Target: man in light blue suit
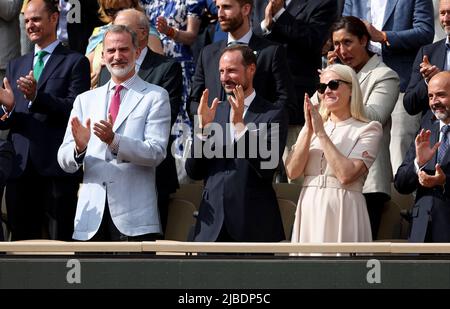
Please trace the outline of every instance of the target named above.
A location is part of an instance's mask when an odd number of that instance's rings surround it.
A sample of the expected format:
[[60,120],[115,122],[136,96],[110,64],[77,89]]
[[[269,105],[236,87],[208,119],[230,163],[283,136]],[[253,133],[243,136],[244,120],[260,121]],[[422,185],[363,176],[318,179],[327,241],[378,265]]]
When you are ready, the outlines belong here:
[[80,190],[75,219],[73,238],[78,240],[113,241],[139,241],[156,239],[162,231],[157,206],[157,197],[155,185],[155,167],[165,158],[170,126],[170,107],[168,92],[160,87],[143,81],[135,72],[135,61],[140,54],[136,34],[124,26],[114,25],[107,30],[104,37],[103,58],[111,75],[111,80],[103,86],[81,94],[76,98],[64,139],[58,153],[58,163],[67,172],[74,173],[83,166],[84,170],[83,184]]
[[403,95],[409,82],[415,57],[420,47],[433,42],[434,32],[434,17],[432,0],[345,0],[343,15],[347,16],[352,15],[365,20],[372,40],[381,50],[381,55],[384,63],[397,72],[400,77],[400,95],[392,115],[391,141],[390,148],[392,165],[394,174],[402,162],[408,148],[414,137],[419,125],[420,116],[409,116],[403,106]]

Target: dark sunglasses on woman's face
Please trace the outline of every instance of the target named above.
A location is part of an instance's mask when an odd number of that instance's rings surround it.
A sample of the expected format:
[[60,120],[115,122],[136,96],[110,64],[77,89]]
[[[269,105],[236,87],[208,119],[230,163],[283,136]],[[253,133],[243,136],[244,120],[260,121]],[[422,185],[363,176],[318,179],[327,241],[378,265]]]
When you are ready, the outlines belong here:
[[321,94],[323,94],[325,91],[327,87],[331,90],[337,90],[341,82],[342,83],[350,84],[349,82],[342,80],[331,80],[327,83],[329,84],[321,83],[320,82],[317,86],[317,91]]

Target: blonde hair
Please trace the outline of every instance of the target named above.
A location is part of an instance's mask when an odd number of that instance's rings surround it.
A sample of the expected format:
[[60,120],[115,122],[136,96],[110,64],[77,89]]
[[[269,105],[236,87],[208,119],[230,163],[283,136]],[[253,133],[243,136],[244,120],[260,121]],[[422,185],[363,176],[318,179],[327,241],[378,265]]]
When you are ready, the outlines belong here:
[[[341,80],[348,82],[351,88],[350,107],[350,112],[352,117],[360,121],[369,122],[369,121],[365,114],[363,104],[363,99],[358,79],[357,79],[355,71],[350,67],[346,65],[338,64],[333,64],[323,69],[322,74],[328,71],[331,71],[337,74]],[[321,103],[319,111],[324,121],[328,120],[330,116],[330,112]]]

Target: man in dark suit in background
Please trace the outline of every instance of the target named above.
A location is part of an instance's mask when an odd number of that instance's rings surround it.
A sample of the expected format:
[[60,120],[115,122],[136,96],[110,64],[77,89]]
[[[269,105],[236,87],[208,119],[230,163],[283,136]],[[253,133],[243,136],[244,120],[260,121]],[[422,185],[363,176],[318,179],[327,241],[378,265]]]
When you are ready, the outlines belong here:
[[[114,21],[114,25],[123,25],[137,33],[141,54],[137,60],[138,74],[142,79],[150,83],[160,86],[168,91],[170,99],[171,117],[171,127],[173,126],[179,111],[181,105],[182,87],[182,70],[180,64],[173,60],[152,51],[147,47],[149,31],[149,23],[148,19],[144,13],[134,9],[127,9],[119,12]],[[171,149],[174,137],[170,134],[166,158],[156,167],[156,183],[158,194],[158,203],[163,233],[165,230],[167,219],[169,198],[170,194],[176,191],[179,186],[175,161]],[[100,74],[99,82],[99,86],[103,85],[108,82],[111,76],[106,67],[103,67]]]
[[75,97],[90,87],[89,62],[83,55],[67,49],[56,39],[56,29],[59,15],[58,9],[53,0],[31,0],[26,7],[25,12],[26,31],[30,39],[35,45],[34,53],[30,53],[9,62],[4,83],[6,89],[0,89],[0,102],[3,106],[0,110],[0,129],[10,129],[8,139],[13,143],[16,154],[11,180],[6,185],[6,203],[13,240],[42,238],[43,229],[48,217],[50,218],[49,236],[54,239],[71,240],[79,185],[81,175],[71,175],[62,171],[57,162],[57,151],[61,144]]
[[403,99],[403,104],[406,111],[411,115],[415,115],[421,113],[425,114],[429,109],[427,84],[432,77],[441,71],[450,70],[450,64],[447,60],[447,55],[449,52],[447,42],[450,38],[450,0],[441,0],[439,4],[440,22],[448,38],[421,47],[416,56],[412,69],[411,77]]
[[[229,99],[221,102],[215,97],[210,108],[208,105],[208,89],[204,90],[197,112],[199,121],[195,121],[198,134],[194,134],[194,140],[191,156],[186,162],[187,175],[196,180],[204,180],[205,186],[194,233],[194,241],[208,241],[275,242],[285,239],[281,218],[276,196],[272,186],[273,175],[279,163],[286,141],[288,117],[284,107],[267,101],[258,94],[253,87],[253,78],[257,69],[256,56],[248,46],[236,45],[225,48],[220,59],[219,69],[221,82]],[[263,154],[263,148],[269,149],[269,153]],[[215,152],[212,157],[210,151]]]
[[250,18],[253,4],[253,0],[216,0],[216,4],[218,9],[218,20],[223,31],[228,33],[228,40],[219,41],[202,48],[193,78],[190,100],[190,108],[187,109],[191,116],[197,112],[198,103],[205,89],[209,89],[209,100],[208,104],[211,105],[212,99],[216,97],[222,100],[226,99],[224,92],[222,91],[219,72],[218,73],[220,55],[226,46],[233,43],[246,44],[255,52],[257,59],[257,70],[253,82],[255,89],[261,97],[270,102],[280,104],[286,106],[290,115],[295,112],[296,106],[295,91],[291,79],[286,60],[286,54],[283,47],[266,39],[259,37],[252,32]]
[[[68,45],[70,49],[77,51],[83,54],[86,52],[86,48],[88,44],[89,39],[95,27],[101,26],[103,24],[98,17],[98,12],[99,8],[98,1],[92,0],[78,0],[80,4],[80,22],[67,22]],[[64,0],[65,2],[70,1],[68,0]],[[72,9],[76,7],[73,5]]]
[[[315,91],[316,86],[319,82],[319,76],[318,71],[322,66],[321,58],[323,45],[329,36],[329,30],[331,25],[337,18],[339,14],[336,0],[260,0],[255,2],[253,13],[253,30],[255,34],[261,35],[270,40],[282,44],[287,52],[287,63],[293,78],[297,98],[295,114],[290,113],[290,125],[304,125],[303,101],[305,92],[311,96]],[[294,144],[300,130],[295,130]]]
[[399,168],[395,177],[395,186],[398,192],[404,194],[409,194],[416,191],[415,205],[412,210],[412,225],[409,242],[450,242],[450,182],[446,181],[450,176],[450,149],[449,145],[450,137],[450,72],[446,71],[437,74],[429,80],[428,90],[430,110],[422,117],[421,130],[415,139],[406,155],[405,160]]

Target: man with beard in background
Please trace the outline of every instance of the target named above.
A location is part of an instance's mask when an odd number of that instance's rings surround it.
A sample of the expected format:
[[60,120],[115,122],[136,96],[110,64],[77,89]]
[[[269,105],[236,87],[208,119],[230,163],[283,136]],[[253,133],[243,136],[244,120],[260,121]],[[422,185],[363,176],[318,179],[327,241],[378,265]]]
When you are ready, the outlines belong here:
[[404,194],[410,194],[417,189],[415,204],[412,210],[412,225],[409,242],[450,242],[450,182],[445,181],[450,177],[449,136],[450,132],[450,72],[444,71],[433,76],[429,82],[428,89],[428,94],[430,110],[422,117],[421,129],[411,146],[402,164],[399,168],[395,177],[395,186],[398,192]]

